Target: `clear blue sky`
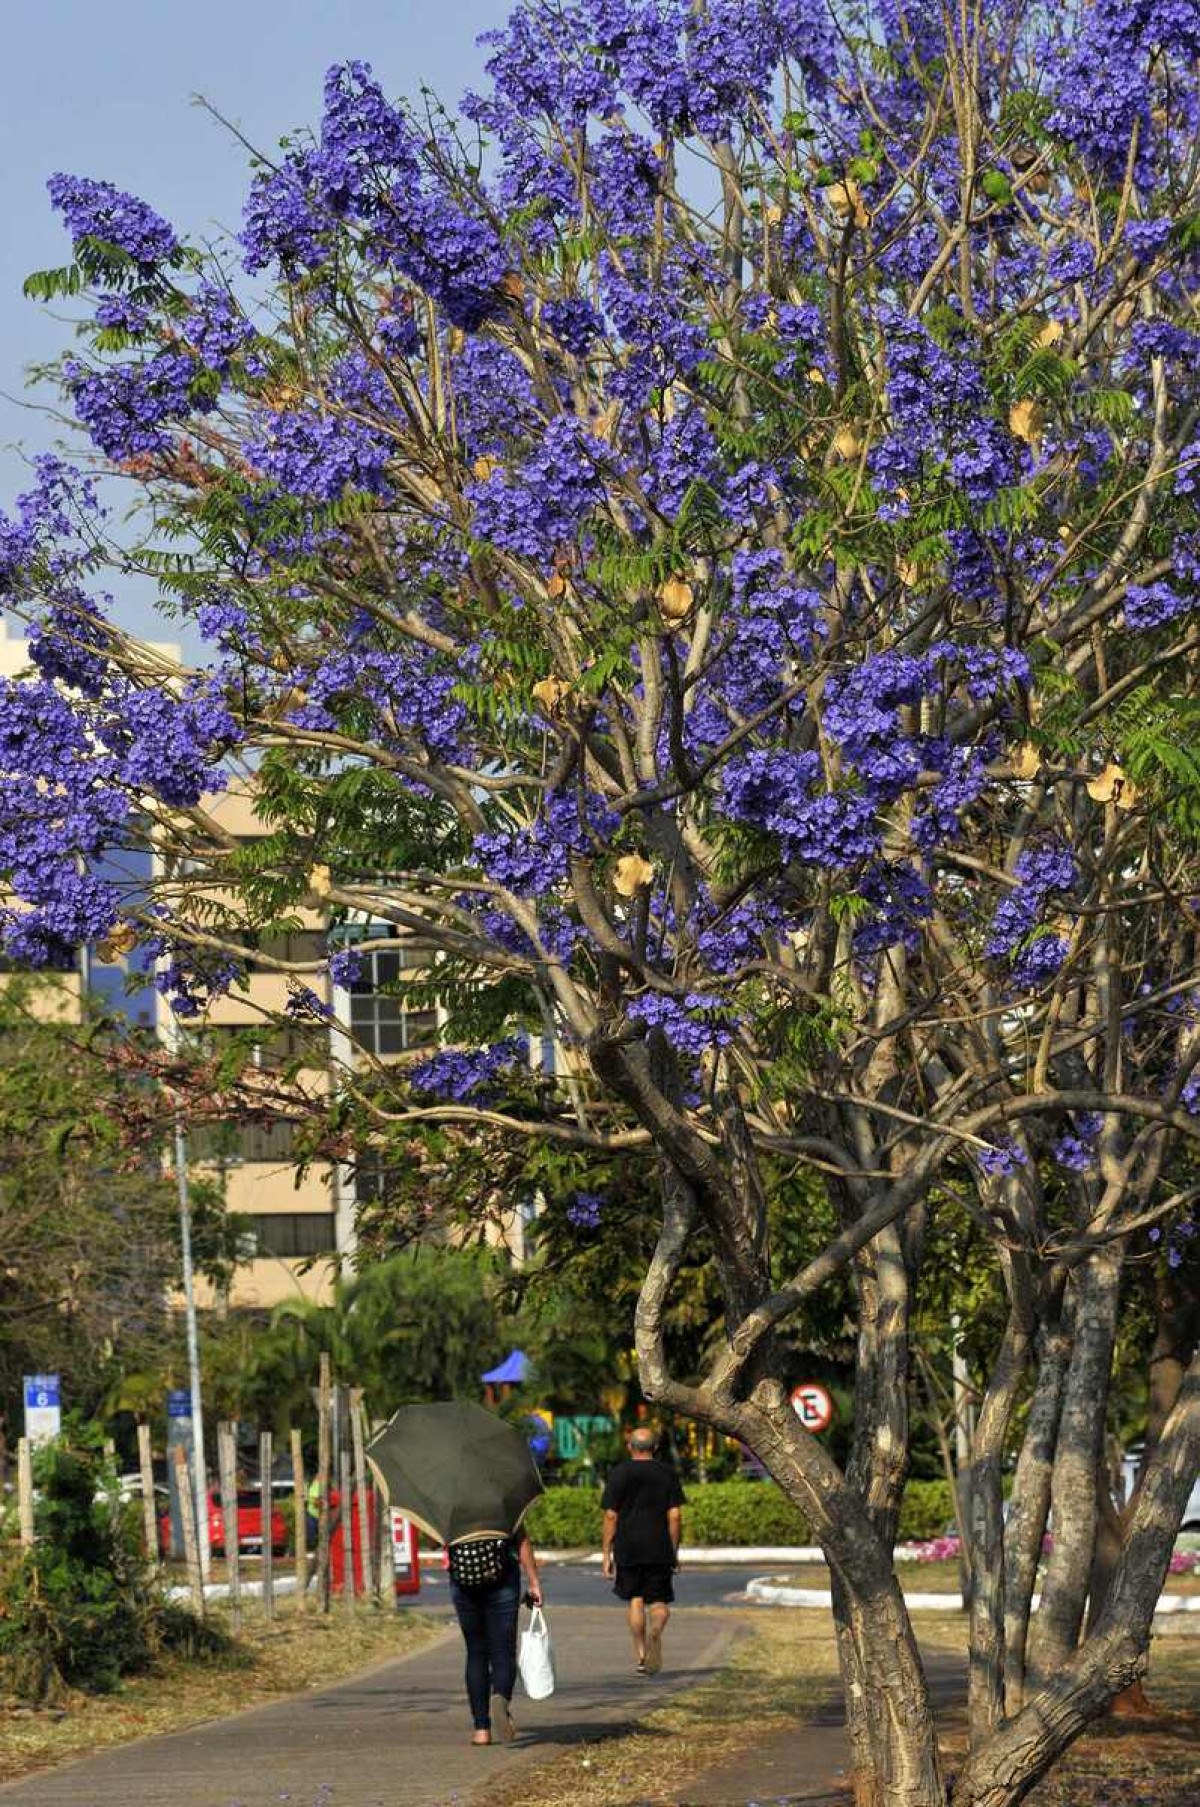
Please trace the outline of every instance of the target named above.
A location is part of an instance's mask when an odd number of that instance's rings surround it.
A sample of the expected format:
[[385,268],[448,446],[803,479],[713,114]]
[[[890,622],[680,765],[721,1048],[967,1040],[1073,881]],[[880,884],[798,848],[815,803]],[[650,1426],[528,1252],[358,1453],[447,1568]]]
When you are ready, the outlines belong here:
[[[270,152],[283,134],[319,118],[322,76],[330,63],[356,57],[371,62],[389,94],[415,93],[424,82],[450,102],[481,79],[483,57],[474,40],[508,15],[510,0],[356,0],[347,7],[280,0],[120,0],[108,7],[93,0],[7,0],[1,93],[3,126],[0,190],[0,507],[24,485],[24,453],[46,448],[60,433],[55,424],[21,406],[27,366],[61,351],[69,329],[20,292],[27,272],[68,262],[69,243],[46,198],[45,181],[56,169],[109,180],[146,198],[186,236],[211,236],[216,226],[237,226],[246,181],[246,152],[191,98],[200,93],[254,143]],[[144,633],[151,625],[146,599],[128,598],[127,624]]]

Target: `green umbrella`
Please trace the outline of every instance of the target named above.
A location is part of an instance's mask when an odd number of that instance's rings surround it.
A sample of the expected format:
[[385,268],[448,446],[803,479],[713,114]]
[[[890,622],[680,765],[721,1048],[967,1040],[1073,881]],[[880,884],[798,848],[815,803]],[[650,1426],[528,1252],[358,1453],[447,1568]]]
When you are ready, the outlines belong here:
[[507,1536],[514,1532],[527,1508],[543,1489],[525,1434],[481,1407],[470,1402],[404,1406],[371,1441],[366,1453],[390,1505],[444,1544],[471,1535]]

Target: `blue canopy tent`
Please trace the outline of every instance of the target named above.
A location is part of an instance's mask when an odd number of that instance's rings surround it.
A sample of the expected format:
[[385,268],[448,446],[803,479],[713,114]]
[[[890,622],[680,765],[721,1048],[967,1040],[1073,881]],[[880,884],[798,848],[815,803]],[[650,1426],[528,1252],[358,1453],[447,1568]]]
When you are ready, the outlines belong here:
[[480,1376],[485,1385],[522,1385],[531,1372],[531,1364],[527,1356],[521,1350],[513,1350],[501,1364]]

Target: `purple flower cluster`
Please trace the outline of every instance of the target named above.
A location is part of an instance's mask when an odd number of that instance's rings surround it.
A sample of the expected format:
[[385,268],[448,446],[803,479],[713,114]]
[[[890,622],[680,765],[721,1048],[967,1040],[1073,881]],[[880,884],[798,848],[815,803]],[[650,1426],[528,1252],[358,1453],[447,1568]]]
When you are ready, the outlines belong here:
[[1071,852],[1059,843],[1049,842],[1039,847],[1027,850],[1018,857],[1014,869],[1015,886],[1006,892],[995,911],[985,952],[990,957],[1010,955],[1022,940],[1031,934],[1037,924],[1047,900],[1055,893],[1070,894],[1077,881],[1077,869]]
[[1130,585],[1125,592],[1124,609],[1126,624],[1134,631],[1148,631],[1166,624],[1197,607],[1198,598],[1194,595],[1181,595],[1176,587],[1165,581],[1157,581],[1147,585]]
[[83,240],[94,240],[122,251],[146,274],[173,256],[180,246],[172,227],[144,202],[106,182],[59,173],[51,177],[47,185],[52,204],[62,215],[77,249]]
[[466,486],[473,510],[475,533],[503,550],[548,566],[556,550],[574,539],[588,514],[604,501],[605,487],[600,444],[572,417],[564,415],[550,421],[537,448],[514,477],[498,469],[483,480]]
[[605,1202],[602,1194],[578,1189],[566,1207],[566,1217],[568,1222],[577,1228],[589,1230],[599,1227]]
[[232,361],[256,340],[257,334],[228,290],[206,282],[191,299],[191,310],[184,324],[185,337],[202,365],[221,376],[227,372]]
[[975,1159],[980,1169],[989,1177],[1009,1177],[1028,1164],[1028,1155],[1013,1142],[1005,1140],[973,1151]]
[[1057,78],[1049,125],[1110,179],[1120,180],[1136,138],[1139,149],[1134,171],[1139,182],[1153,182],[1152,150],[1156,137],[1153,105],[1156,62],[1177,59],[1184,67],[1192,65],[1200,52],[1200,9],[1195,0],[1098,0],[1082,13],[1082,23]]
[[371,707],[376,717],[372,732],[384,745],[394,742],[397,735],[414,738],[437,759],[455,761],[465,756],[464,737],[468,727],[468,711],[456,695],[457,676],[430,650],[410,642],[393,651],[357,642],[330,652],[304,679],[305,702],[291,711],[291,719],[301,725],[316,728],[342,725],[342,716],[360,717],[365,704]]
[[185,420],[196,408],[202,411],[212,408],[212,398],[192,390],[198,367],[194,359],[184,352],[162,352],[147,360],[90,371],[77,363],[67,364],[66,373],[75,411],[96,445],[108,457],[120,461],[143,455],[168,453],[173,443],[167,425]]
[[920,944],[921,926],[932,914],[933,898],[926,880],[913,867],[895,862],[877,861],[856,880],[856,891],[870,906],[870,913],[857,923],[854,934],[854,952],[862,959],[899,945],[914,951]]
[[411,1089],[415,1095],[451,1102],[482,1105],[494,1099],[502,1081],[527,1062],[528,1046],[522,1037],[511,1036],[484,1049],[469,1051],[451,1049],[440,1051],[413,1068],[410,1077]]
[[868,796],[852,791],[809,793],[821,770],[817,754],[754,749],[730,759],[722,773],[722,802],[729,817],[776,835],[785,859],[841,871],[872,857],[879,847],[879,834],[874,805]]
[[696,1060],[712,1049],[727,1046],[733,1040],[733,1027],[720,998],[701,993],[689,993],[681,1000],[658,993],[648,993],[628,1003],[627,1015],[647,1028],[660,1030],[677,1053]]
[[473,848],[478,865],[492,880],[521,897],[542,897],[565,880],[570,853],[597,856],[606,852],[620,825],[620,818],[594,793],[571,791],[546,796],[533,826],[477,835]]
[[313,502],[332,502],[351,489],[380,495],[386,487],[386,468],[391,449],[388,441],[363,422],[335,413],[326,414],[312,407],[267,416],[260,437],[247,443],[247,454],[259,471],[286,493]]

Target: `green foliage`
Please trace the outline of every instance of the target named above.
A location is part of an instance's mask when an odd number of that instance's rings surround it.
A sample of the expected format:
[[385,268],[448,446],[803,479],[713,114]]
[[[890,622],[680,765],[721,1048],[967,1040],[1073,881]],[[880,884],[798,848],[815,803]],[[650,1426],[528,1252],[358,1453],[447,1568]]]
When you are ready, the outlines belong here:
[[[733,1480],[689,1485],[683,1515],[683,1543],[701,1547],[811,1546],[814,1537],[805,1518],[772,1481]],[[602,1531],[599,1490],[554,1486],[536,1501],[525,1520],[534,1546],[549,1549],[598,1547]],[[953,1519],[953,1505],[949,1485],[944,1481],[908,1482],[901,1505],[899,1539],[916,1541],[939,1536]]]
[[479,1397],[481,1373],[505,1354],[509,1345],[502,1296],[503,1263],[491,1250],[420,1247],[363,1268],[357,1275],[337,1281],[330,1305],[297,1298],[278,1306],[267,1327],[236,1321],[206,1326],[205,1363],[210,1401],[219,1414],[273,1425],[279,1435],[309,1414],[322,1351],[330,1354],[335,1374],[363,1388],[371,1415],[383,1418],[408,1401]]
[[[177,1331],[166,1302],[180,1270],[176,1193],[160,1167],[163,1130],[153,1094],[131,1069],[136,1042],[115,1034],[100,1020],[45,1020],[54,1001],[49,981],[0,980],[0,1412],[17,1413],[22,1372],[58,1371],[70,1402],[93,1412],[125,1374],[163,1364],[176,1346]],[[195,1189],[196,1253],[203,1271],[216,1277],[225,1269],[227,1223],[212,1185]]]
[[33,1703],[55,1698],[71,1687],[99,1693],[110,1692],[125,1675],[148,1671],[163,1652],[174,1649],[196,1656],[222,1655],[231,1647],[225,1633],[201,1623],[181,1607],[163,1600],[144,1561],[136,1512],[118,1500],[114,1475],[99,1454],[99,1431],[73,1424],[65,1436],[39,1451],[35,1464],[35,1545],[0,1572],[0,1675],[7,1690]]

